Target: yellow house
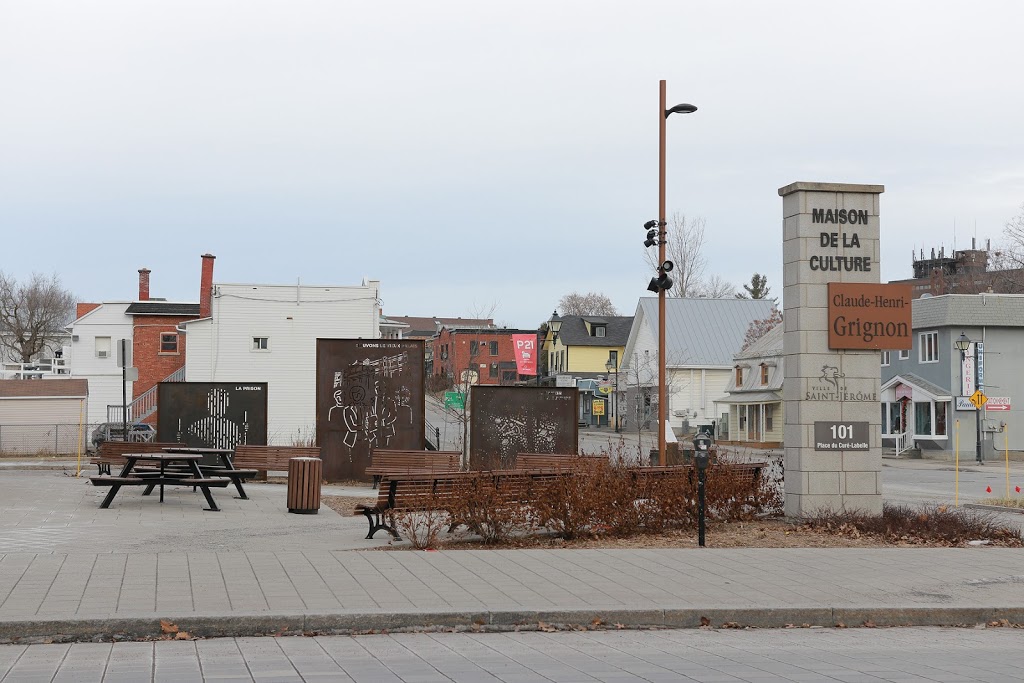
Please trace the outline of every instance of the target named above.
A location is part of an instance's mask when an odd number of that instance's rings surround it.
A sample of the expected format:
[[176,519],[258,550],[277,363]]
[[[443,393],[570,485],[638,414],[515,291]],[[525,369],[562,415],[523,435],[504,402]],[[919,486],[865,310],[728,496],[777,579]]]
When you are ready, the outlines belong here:
[[548,331],[544,341],[544,351],[547,355],[549,376],[565,375],[579,379],[589,379],[609,376],[608,362],[611,362],[611,372],[617,372],[621,364],[624,349],[633,321],[633,316],[558,316],[556,311],[548,322]]

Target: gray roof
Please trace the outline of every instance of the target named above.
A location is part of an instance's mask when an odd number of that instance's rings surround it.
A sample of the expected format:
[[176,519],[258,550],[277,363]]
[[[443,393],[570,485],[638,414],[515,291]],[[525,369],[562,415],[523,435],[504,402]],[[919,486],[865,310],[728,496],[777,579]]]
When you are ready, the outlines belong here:
[[893,377],[883,383],[882,388],[886,388],[898,382],[915,386],[929,393],[938,398],[951,398],[951,394],[950,390],[938,386],[928,381],[913,373],[905,372]]
[[1004,294],[949,294],[939,296],[914,299],[912,304],[913,329],[953,326],[976,327],[1024,327],[1024,295]]
[[[732,366],[734,357],[741,349],[747,329],[752,321],[769,317],[774,304],[773,300],[757,299],[672,298],[666,299],[666,312],[667,364],[671,366],[686,365],[709,366]],[[640,305],[644,315],[656,339],[658,334],[658,299],[653,297],[640,298]]]
[[742,359],[768,357],[773,356],[782,356],[783,352],[783,330],[784,326],[781,322],[758,339],[746,349],[736,354],[735,358],[738,360]]
[[196,303],[179,303],[160,301],[141,301],[130,304],[124,312],[129,315],[157,315],[180,316],[193,316],[198,317],[200,313],[200,304]]
[[[628,339],[634,316],[562,316],[558,333],[560,342],[567,346],[589,346],[608,347],[625,346]],[[584,321],[600,324],[606,324],[606,337],[592,337],[587,330]]]

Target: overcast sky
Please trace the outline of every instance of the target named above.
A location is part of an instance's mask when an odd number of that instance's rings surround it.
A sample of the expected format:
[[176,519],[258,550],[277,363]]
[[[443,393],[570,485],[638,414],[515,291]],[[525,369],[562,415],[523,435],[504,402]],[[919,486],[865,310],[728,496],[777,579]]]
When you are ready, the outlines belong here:
[[152,268],[152,295],[198,301],[200,254],[214,253],[218,282],[358,284],[364,276],[381,280],[384,314],[466,316],[495,305],[495,320],[513,326],[536,327],[567,291],[604,291],[624,314],[632,314],[651,274],[643,258],[643,222],[657,215],[657,81],[667,79],[669,103],[692,102],[700,111],[668,121],[668,208],[706,219],[708,271],[740,285],[755,271],[767,274],[774,293],[781,295],[782,186],[798,180],[881,184],[882,280],[910,277],[912,249],[946,246],[965,248],[972,237],[997,239],[1024,202],[1024,3],[1016,2],[530,2],[346,2],[0,0],[0,269],[16,276],[56,272],[81,301],[135,298],[138,267]]

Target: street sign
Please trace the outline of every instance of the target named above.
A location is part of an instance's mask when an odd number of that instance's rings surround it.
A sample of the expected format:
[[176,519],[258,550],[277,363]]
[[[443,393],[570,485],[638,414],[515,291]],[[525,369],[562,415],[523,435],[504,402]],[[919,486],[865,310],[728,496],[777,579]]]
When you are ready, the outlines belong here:
[[594,416],[601,416],[605,415],[605,401],[601,399],[595,399],[592,403],[592,412]]
[[979,410],[983,407],[988,400],[988,397],[979,389],[974,392],[970,398],[971,403]]
[[1000,397],[990,396],[985,406],[985,409],[990,412],[996,412],[1011,411],[1011,397]]
[[444,401],[445,408],[460,410],[464,410],[465,406],[465,394],[459,392],[450,391],[445,392]]
[[607,395],[611,393],[613,388],[611,384],[603,384],[598,386],[597,390],[600,394]]

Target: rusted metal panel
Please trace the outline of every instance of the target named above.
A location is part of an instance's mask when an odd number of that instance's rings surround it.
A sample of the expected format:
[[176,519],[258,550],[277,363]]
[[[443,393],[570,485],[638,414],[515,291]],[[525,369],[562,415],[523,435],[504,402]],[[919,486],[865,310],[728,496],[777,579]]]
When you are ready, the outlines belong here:
[[370,480],[366,473],[372,448],[423,450],[424,446],[425,393],[424,388],[424,342],[420,340],[317,339],[317,439],[324,465],[324,476],[329,482],[347,479]]
[[471,392],[471,432],[470,469],[508,469],[513,467],[517,453],[578,453],[578,390],[574,388],[487,386],[473,386]]
[[158,390],[157,441],[183,443],[191,447],[216,448],[233,448],[239,444],[267,445],[267,383],[241,382],[160,382]]

